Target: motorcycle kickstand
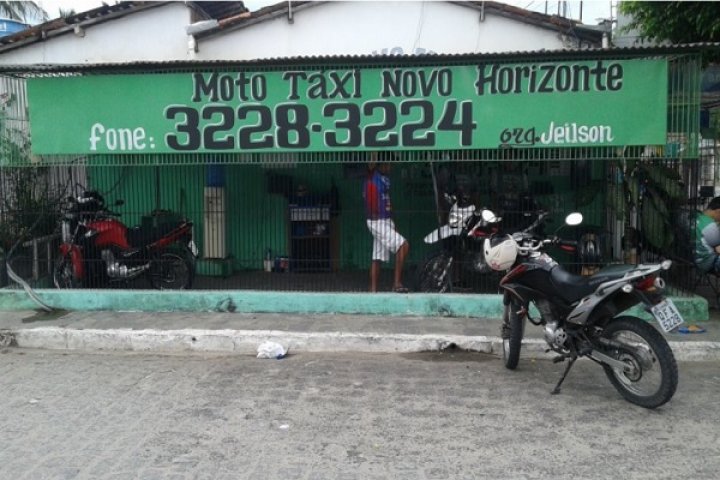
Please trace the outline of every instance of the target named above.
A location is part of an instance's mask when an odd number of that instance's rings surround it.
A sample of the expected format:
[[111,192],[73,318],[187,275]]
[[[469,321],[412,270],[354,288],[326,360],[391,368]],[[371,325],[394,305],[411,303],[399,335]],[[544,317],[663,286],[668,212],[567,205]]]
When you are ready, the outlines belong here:
[[578,357],[577,355],[573,355],[570,359],[569,363],[568,363],[562,376],[559,381],[551,392],[552,396],[553,395],[559,394],[561,390],[561,386]]

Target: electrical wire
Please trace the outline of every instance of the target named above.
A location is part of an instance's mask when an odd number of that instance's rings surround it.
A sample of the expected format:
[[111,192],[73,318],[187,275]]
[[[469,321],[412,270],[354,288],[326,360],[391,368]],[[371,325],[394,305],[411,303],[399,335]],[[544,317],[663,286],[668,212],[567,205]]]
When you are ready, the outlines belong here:
[[421,2],[421,7],[420,18],[418,23],[416,37],[413,46],[412,50],[409,54],[414,54],[417,48],[423,28],[425,12],[425,1]]

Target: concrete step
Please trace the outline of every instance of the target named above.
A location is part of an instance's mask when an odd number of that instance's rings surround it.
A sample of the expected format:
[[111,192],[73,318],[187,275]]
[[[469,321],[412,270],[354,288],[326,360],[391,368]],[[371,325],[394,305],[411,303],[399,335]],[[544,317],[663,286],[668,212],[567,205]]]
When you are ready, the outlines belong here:
[[[398,353],[436,351],[454,348],[501,355],[500,319],[478,317],[395,316],[342,314],[225,313],[215,312],[129,312],[107,311],[61,311],[50,313],[18,310],[3,313],[0,322],[0,344],[25,348],[95,351],[128,351],[166,354],[211,353],[255,355],[260,344],[267,341],[278,342],[292,354],[306,352],[355,352]],[[706,328],[706,333],[698,334],[665,334],[679,361],[720,360],[720,319],[699,323]],[[541,328],[528,325],[523,350],[524,356],[541,358],[555,356],[546,353]]]

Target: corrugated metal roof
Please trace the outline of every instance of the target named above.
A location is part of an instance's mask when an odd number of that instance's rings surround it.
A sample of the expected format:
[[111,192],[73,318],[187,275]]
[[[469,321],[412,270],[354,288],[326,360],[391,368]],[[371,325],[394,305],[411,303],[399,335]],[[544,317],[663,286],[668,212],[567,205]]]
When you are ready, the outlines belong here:
[[242,1],[230,1],[226,0],[222,1],[211,1],[203,0],[201,1],[194,1],[192,4],[207,14],[209,18],[218,19],[235,16],[249,11]]
[[[95,19],[115,13],[125,11],[134,10],[141,6],[151,2],[135,1],[122,1],[112,5],[104,4],[99,7],[85,11],[63,18],[59,18],[46,23],[51,23],[57,20],[64,20],[69,24],[73,24],[92,19]],[[41,27],[45,24],[41,24],[37,27]]]
[[95,72],[99,73],[116,72],[148,72],[194,70],[204,67],[215,69],[258,67],[262,68],[288,66],[343,65],[425,65],[475,63],[494,61],[558,60],[588,58],[625,58],[698,53],[705,50],[720,50],[720,41],[699,43],[653,46],[646,46],[523,51],[475,54],[375,55],[300,56],[249,60],[194,60],[147,62],[132,62],[66,65],[48,64],[22,65],[0,65],[0,74],[10,74],[27,75],[53,73]]
[[44,40],[61,34],[73,32],[75,28],[87,26],[101,23],[144,10],[161,6],[172,2],[132,1],[125,1],[110,5],[106,5],[70,16],[66,18],[57,18],[41,24],[36,25],[11,35],[0,38],[0,52],[20,47],[24,45]]
[[[64,18],[58,18],[32,27],[17,33],[0,38],[0,52],[16,48],[62,34],[71,32],[77,26],[81,27],[104,22],[129,14],[171,3],[166,1],[122,1],[112,5],[106,5]],[[242,1],[196,1],[188,3],[194,8],[201,10],[206,16],[220,21],[218,27],[195,35],[199,38],[215,35],[228,30],[242,28],[286,14],[290,10],[297,11],[327,3],[323,1],[308,1],[280,2],[249,13]],[[526,23],[572,35],[590,42],[599,42],[603,33],[594,28],[575,21],[554,15],[548,15],[493,1],[451,1],[451,3],[475,9],[482,14],[491,13]]]
[[[0,52],[11,49],[73,31],[77,27],[83,27],[110,21],[119,17],[168,4],[173,2],[167,1],[122,1],[112,5],[105,5],[69,16],[65,18],[57,18],[4,37],[0,37]],[[204,15],[217,20],[243,18],[241,14],[246,14],[248,10],[242,1],[198,1],[190,3],[193,7],[202,11]]]
[[[599,43],[602,37],[602,32],[595,27],[585,25],[577,21],[554,15],[549,15],[494,1],[450,1],[449,3],[471,8],[483,14],[491,13],[525,23],[565,33],[570,33],[584,40]],[[197,38],[209,37],[228,30],[243,28],[287,14],[289,10],[298,11],[314,6],[326,3],[325,1],[292,1],[292,6],[287,1],[274,4],[252,12],[249,17],[239,18],[213,29],[197,34]]]

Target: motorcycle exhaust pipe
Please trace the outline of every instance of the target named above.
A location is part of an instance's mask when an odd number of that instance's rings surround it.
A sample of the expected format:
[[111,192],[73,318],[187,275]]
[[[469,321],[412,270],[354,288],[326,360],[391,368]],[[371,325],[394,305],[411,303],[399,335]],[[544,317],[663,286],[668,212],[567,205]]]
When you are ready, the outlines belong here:
[[122,265],[116,262],[108,265],[106,271],[108,276],[112,278],[132,278],[138,275],[148,269],[150,265],[149,263],[141,266],[130,268],[125,265]]
[[140,274],[145,271],[150,267],[150,263],[131,268],[126,265],[116,262],[113,253],[109,250],[104,250],[101,255],[107,266],[106,271],[109,278],[119,278],[123,279],[132,278]]

